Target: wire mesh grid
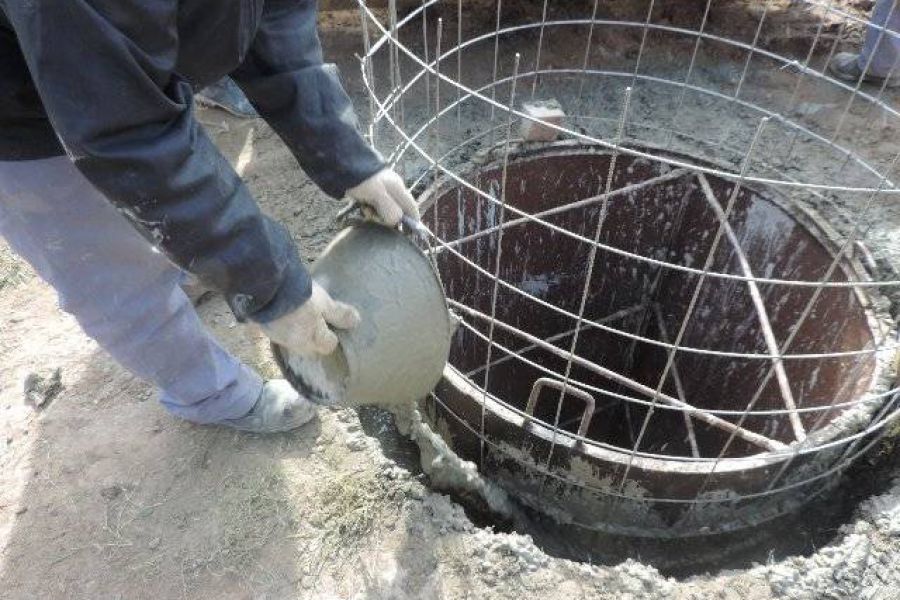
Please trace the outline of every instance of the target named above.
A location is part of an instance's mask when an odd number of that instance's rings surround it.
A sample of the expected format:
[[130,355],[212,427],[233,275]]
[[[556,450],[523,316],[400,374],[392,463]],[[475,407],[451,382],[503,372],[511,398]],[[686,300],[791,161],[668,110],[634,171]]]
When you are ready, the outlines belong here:
[[[899,417],[894,376],[898,342],[888,300],[900,282],[892,268],[874,265],[865,243],[877,243],[885,225],[882,211],[900,192],[892,181],[899,156],[886,156],[879,144],[884,127],[899,118],[888,84],[838,81],[828,70],[847,36],[873,34],[878,44],[899,34],[826,1],[802,3],[812,27],[801,43],[778,45],[782,4],[769,0],[749,16],[756,24],[736,31],[712,22],[717,3],[698,4],[692,15],[672,18],[664,1],[639,2],[632,18],[604,16],[602,3],[543,2],[536,13],[518,13],[496,0],[486,19],[462,0],[432,0],[375,8],[359,0],[364,49],[360,62],[369,100],[368,136],[420,194],[424,218],[431,232],[427,248],[461,324],[444,380],[429,401],[447,427],[476,441],[467,454],[537,506],[551,497],[582,495],[564,506],[584,525],[635,519],[634,507],[598,509],[598,502],[640,501],[641,506],[678,507],[656,530],[691,532],[739,527],[783,512],[824,490]],[[565,120],[540,118],[526,105],[551,98],[565,109]],[[527,126],[537,127],[555,141],[534,142],[520,139]],[[827,116],[809,98],[828,103]]]

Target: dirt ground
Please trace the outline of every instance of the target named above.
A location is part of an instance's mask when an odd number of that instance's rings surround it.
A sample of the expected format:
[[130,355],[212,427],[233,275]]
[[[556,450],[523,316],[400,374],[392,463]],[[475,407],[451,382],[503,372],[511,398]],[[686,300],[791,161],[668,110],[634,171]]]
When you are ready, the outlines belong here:
[[[755,567],[677,580],[631,559],[612,565],[590,565],[548,556],[526,536],[476,526],[450,497],[431,491],[416,470],[397,464],[376,437],[378,420],[362,423],[354,410],[322,410],[319,419],[293,433],[265,437],[188,424],[169,417],[157,403],[152,389],[120,368],[57,307],[55,294],[4,247],[0,251],[0,598],[278,598],[335,599],[501,598],[734,599],[900,598],[900,482],[858,509],[826,548],[814,554],[771,558],[761,555]],[[305,177],[275,134],[260,121],[240,121],[208,109],[198,115],[269,214],[285,222],[298,239],[305,257],[312,259],[337,230],[332,218],[340,205],[324,195]],[[197,309],[213,332],[234,352],[267,376],[278,376],[264,337],[237,323],[221,299],[213,296]],[[361,113],[366,106],[353,53],[361,50],[354,12],[338,11],[323,16],[323,38],[329,58],[338,62]],[[59,369],[62,389],[40,411],[23,401],[23,384],[31,373],[49,377]],[[899,211],[887,206],[880,238],[889,246],[900,219]],[[899,148],[895,128],[886,126],[885,141],[872,152],[887,157]],[[853,115],[851,126],[865,127],[865,115]],[[839,105],[817,98],[826,113]]]

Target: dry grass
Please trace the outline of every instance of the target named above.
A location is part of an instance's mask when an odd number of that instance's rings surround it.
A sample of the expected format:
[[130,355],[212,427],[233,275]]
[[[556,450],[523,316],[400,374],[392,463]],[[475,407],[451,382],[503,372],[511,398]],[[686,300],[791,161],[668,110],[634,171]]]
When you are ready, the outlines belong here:
[[384,496],[384,491],[372,473],[366,472],[358,474],[346,474],[335,477],[324,486],[319,496],[319,500],[322,506],[340,507],[341,509],[322,514],[322,523],[328,531],[345,540],[357,540],[370,534],[383,510],[382,503],[378,501]]
[[402,501],[396,490],[390,488],[371,471],[359,471],[336,475],[322,487],[314,501],[314,505],[321,508],[311,518],[311,524],[317,528],[320,534],[313,557],[314,564],[310,565],[315,572],[327,563],[343,563],[357,556],[362,549],[368,546],[372,537],[385,522],[397,519]]
[[[228,573],[241,580],[245,591],[254,589],[256,585],[271,584],[272,577],[265,562],[272,545],[277,545],[289,536],[296,527],[293,508],[283,474],[276,469],[264,469],[254,472],[229,474],[216,489],[216,507],[208,519],[209,529],[198,533],[197,537],[181,547],[173,557],[178,565],[184,598],[194,596],[193,586],[206,575],[221,576]],[[170,550],[163,544],[156,552],[145,556],[145,561],[134,565],[134,570],[146,578],[152,578],[154,573],[164,568]]]
[[0,291],[26,281],[33,276],[33,272],[28,264],[11,251],[8,245],[0,237]]
[[223,525],[222,546],[216,553],[217,559],[226,570],[233,567],[246,568],[270,541],[296,526],[284,476],[278,470],[260,473],[248,478],[231,478],[226,480],[222,494],[222,521]]

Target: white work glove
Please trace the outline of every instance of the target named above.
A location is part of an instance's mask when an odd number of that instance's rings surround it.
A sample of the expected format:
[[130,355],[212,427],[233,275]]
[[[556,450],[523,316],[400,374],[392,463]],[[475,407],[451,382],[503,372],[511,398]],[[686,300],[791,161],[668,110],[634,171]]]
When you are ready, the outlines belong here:
[[358,202],[372,208],[384,224],[393,227],[399,223],[404,214],[416,221],[420,219],[416,202],[406,187],[401,177],[390,168],[385,168],[356,186],[347,191],[347,195]]
[[307,357],[330,354],[337,348],[338,338],[329,326],[350,330],[359,324],[360,318],[358,311],[350,305],[334,300],[323,287],[313,281],[311,296],[305,303],[295,310],[267,323],[260,324],[261,329],[273,342],[285,348],[291,353]]

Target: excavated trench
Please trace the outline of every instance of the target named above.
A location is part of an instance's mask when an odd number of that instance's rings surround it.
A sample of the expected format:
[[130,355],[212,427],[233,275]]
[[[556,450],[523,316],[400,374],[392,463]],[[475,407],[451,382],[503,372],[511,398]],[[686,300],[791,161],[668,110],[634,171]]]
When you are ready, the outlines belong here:
[[[837,250],[826,226],[770,189],[739,187],[728,223],[705,276],[700,275],[735,184],[728,180],[623,155],[617,157],[610,190],[631,189],[601,200],[611,155],[600,149],[564,144],[519,148],[509,162],[505,210],[472,192],[438,180],[426,191],[424,220],[447,246],[438,249],[437,263],[450,303],[465,322],[454,339],[449,365],[434,395],[424,402],[425,417],[450,446],[531,510],[580,529],[585,537],[622,536],[657,541],[732,533],[741,546],[754,537],[745,530],[787,515],[809,500],[833,489],[841,466],[864,448],[866,437],[850,440],[883,404],[877,394],[885,380],[884,363],[874,351],[884,335],[868,295],[848,287],[815,288],[770,282],[749,286],[744,276],[814,282],[826,274]],[[605,215],[586,297],[575,353],[565,394],[560,393],[591,258],[590,243],[603,210]],[[502,163],[487,159],[464,178],[500,198]],[[812,307],[786,353],[805,357],[771,361],[810,302]],[[858,264],[845,258],[829,280],[843,282],[867,276]],[[672,365],[666,367],[671,345],[688,311],[692,311]],[[685,414],[682,402],[706,412]],[[835,357],[815,356],[837,352],[858,353]],[[495,342],[487,370],[489,337]],[[506,285],[493,285],[495,271]],[[541,219],[524,218],[514,208]],[[496,225],[506,223],[501,239]],[[754,414],[741,415],[749,404]]]

